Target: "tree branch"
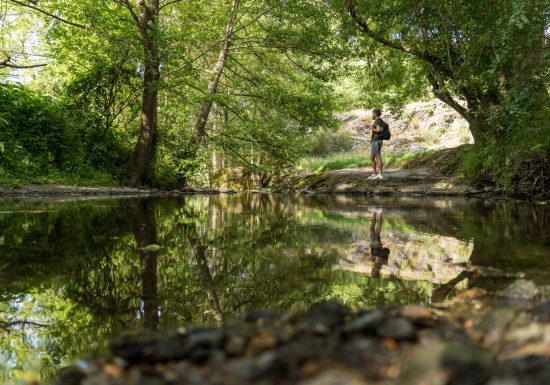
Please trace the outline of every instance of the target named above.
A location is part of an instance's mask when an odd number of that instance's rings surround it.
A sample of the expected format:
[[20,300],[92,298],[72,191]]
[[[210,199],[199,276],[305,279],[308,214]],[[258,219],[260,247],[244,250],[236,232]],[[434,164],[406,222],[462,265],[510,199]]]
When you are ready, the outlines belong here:
[[132,6],[129,1],[130,0],[112,0],[115,2],[125,7],[129,12],[133,20],[140,30],[142,29],[141,21],[140,19],[134,10]]
[[6,67],[16,69],[26,69],[43,67],[47,65],[46,63],[35,64],[31,64],[25,65],[15,64],[11,62],[11,57],[8,56],[5,60],[1,61],[0,62],[0,68],[4,68]]
[[96,31],[94,28],[78,23],[73,22],[58,16],[41,8],[40,8],[33,4],[28,4],[18,0],[7,0],[12,3],[23,7],[31,9],[50,17],[65,24],[73,26],[79,28],[92,31]]
[[430,64],[449,76],[451,73],[450,69],[437,57],[425,51],[419,50],[418,48],[406,46],[396,41],[387,38],[378,34],[371,29],[363,18],[357,14],[357,11],[355,5],[355,0],[344,0],[346,6],[349,14],[365,35],[377,42],[387,47],[412,55]]
[[161,1],[160,4],[159,10],[161,10],[166,7],[182,1],[184,0],[164,0],[166,1]]

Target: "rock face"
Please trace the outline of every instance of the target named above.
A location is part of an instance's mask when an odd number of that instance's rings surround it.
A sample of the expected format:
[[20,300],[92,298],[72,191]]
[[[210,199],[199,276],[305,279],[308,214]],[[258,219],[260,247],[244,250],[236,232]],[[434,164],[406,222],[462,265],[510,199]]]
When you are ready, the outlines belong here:
[[[408,104],[402,111],[383,111],[383,118],[390,126],[392,133],[392,139],[385,143],[385,149],[390,152],[416,152],[434,149],[452,148],[464,144],[473,143],[473,138],[469,131],[467,122],[455,111],[439,100],[435,99],[427,102],[420,102]],[[364,126],[372,124],[371,110],[359,109],[336,115],[336,118],[342,122],[342,130],[350,132],[354,138],[354,146],[358,147],[363,146],[370,136],[364,136]]]
[[[115,357],[111,363],[81,361],[79,367],[65,370],[58,379],[57,385],[144,384],[235,385],[240,384],[369,385],[442,385],[547,384],[550,377],[550,326],[547,322],[548,303],[538,297],[542,293],[548,293],[548,289],[540,290],[530,281],[515,284],[498,296],[490,295],[481,290],[466,291],[447,304],[445,312],[418,306],[355,311],[336,303],[326,303],[302,314],[275,314],[267,312],[256,312],[237,322],[218,329],[195,329],[176,334],[122,340],[111,347]],[[509,293],[532,293],[535,287],[538,295],[527,301],[510,301]]]

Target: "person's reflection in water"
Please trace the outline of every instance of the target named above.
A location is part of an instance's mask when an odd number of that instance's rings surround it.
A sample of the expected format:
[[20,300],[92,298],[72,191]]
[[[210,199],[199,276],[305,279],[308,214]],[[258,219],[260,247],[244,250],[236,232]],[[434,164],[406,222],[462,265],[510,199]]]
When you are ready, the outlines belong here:
[[383,265],[387,265],[389,257],[390,250],[382,245],[381,238],[381,231],[383,223],[383,214],[381,209],[376,209],[373,214],[373,218],[370,227],[370,243],[371,257],[374,263],[371,273],[371,277],[376,278],[380,277],[381,270]]

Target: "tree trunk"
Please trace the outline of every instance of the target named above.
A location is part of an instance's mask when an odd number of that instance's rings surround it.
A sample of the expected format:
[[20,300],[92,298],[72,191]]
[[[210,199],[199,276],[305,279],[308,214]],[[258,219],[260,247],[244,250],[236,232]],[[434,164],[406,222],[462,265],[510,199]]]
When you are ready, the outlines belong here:
[[445,83],[445,77],[438,69],[431,66],[428,79],[432,86],[432,90],[435,96],[453,109],[468,122],[470,131],[474,139],[474,144],[480,144],[484,142],[486,131],[486,124],[481,115],[474,112],[472,97],[469,95],[464,95],[468,106],[464,106],[454,99],[452,95],[446,90]]
[[134,187],[144,184],[151,176],[153,168],[151,164],[154,159],[156,150],[158,87],[158,83],[160,79],[160,65],[159,50],[157,36],[159,9],[159,0],[138,0],[137,3],[139,9],[139,13],[137,23],[143,40],[144,50],[143,89],[140,130],[138,140],[130,163],[129,174],[129,184]]
[[[223,71],[225,67],[234,31],[234,26],[240,0],[233,0],[233,4],[222,43],[216,63],[213,69],[213,74],[208,86],[205,99],[202,105],[194,125],[192,135],[187,148],[184,152],[184,159],[188,161],[193,161],[196,157],[199,148],[206,135],[206,125],[212,108],[213,102],[212,96],[216,94]],[[190,162],[184,169],[184,176],[186,179],[188,173],[192,167],[192,162]]]

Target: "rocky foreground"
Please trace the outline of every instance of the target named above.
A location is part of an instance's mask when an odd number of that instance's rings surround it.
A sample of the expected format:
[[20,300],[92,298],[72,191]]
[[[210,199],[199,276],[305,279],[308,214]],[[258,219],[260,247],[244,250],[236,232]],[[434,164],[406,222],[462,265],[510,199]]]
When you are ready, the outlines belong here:
[[431,308],[394,306],[383,309],[354,311],[342,305],[331,303],[321,305],[303,314],[279,314],[260,312],[247,315],[244,320],[215,329],[191,329],[168,335],[142,338],[129,337],[112,345],[113,359],[107,362],[80,362],[78,368],[69,368],[62,372],[56,383],[60,385],[133,384],[139,385],[168,384],[232,385],[242,384],[359,385],[381,384],[430,385],[550,385],[550,312],[549,289],[536,287],[532,282],[520,280],[496,295],[477,289],[464,291],[443,305]]

